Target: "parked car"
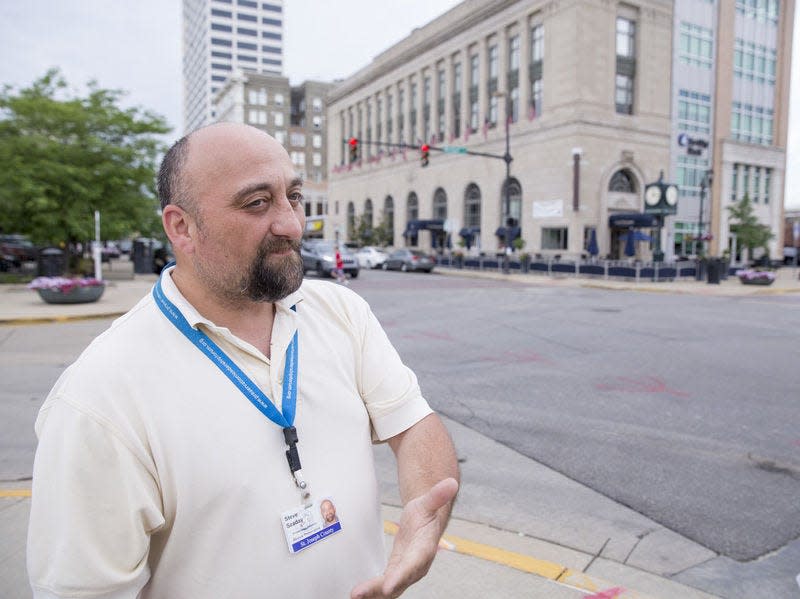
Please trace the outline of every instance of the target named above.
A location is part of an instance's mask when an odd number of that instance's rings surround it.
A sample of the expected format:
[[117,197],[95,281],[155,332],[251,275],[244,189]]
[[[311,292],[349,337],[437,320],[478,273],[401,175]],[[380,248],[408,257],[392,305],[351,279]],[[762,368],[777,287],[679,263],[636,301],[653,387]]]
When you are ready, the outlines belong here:
[[800,257],[798,254],[798,247],[786,246],[783,249],[783,265],[792,265],[796,264],[796,260]]
[[[301,255],[303,262],[304,272],[315,271],[319,277],[328,277],[332,276],[332,272],[335,268],[335,243],[331,241],[321,240],[305,240],[301,247]],[[355,256],[348,248],[340,247],[340,251],[343,261],[343,270],[353,278],[357,277],[359,273],[359,264]]]
[[31,242],[27,236],[19,234],[8,234],[0,236],[0,256],[3,262],[15,267],[19,267],[25,262],[36,261],[38,258],[38,248]]
[[117,259],[121,257],[121,252],[117,245],[112,241],[106,241],[101,248],[101,260],[104,262],[110,262],[111,259]]
[[385,270],[418,271],[431,272],[435,265],[435,260],[430,256],[421,251],[402,248],[391,253],[381,267]]
[[388,256],[387,252],[379,248],[372,246],[366,246],[356,251],[356,257],[361,268],[380,268],[386,260]]

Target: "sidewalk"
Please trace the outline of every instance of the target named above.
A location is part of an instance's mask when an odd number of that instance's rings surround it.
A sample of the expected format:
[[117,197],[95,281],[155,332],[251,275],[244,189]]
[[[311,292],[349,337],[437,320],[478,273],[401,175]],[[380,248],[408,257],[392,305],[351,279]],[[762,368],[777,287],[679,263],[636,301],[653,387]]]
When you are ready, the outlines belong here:
[[[660,293],[688,294],[706,296],[756,296],[800,293],[800,281],[797,268],[787,267],[779,269],[774,283],[768,287],[742,285],[736,277],[730,277],[719,284],[710,284],[692,279],[669,282],[660,282],[605,279],[570,275],[549,276],[540,274],[505,274],[495,271],[481,271],[440,267],[433,272],[441,275],[510,281],[528,285],[554,287],[576,287]],[[73,319],[115,317],[124,313],[152,288],[157,275],[135,275],[132,279],[108,280],[106,291],[98,302],[89,304],[53,305],[43,303],[36,292],[29,290],[23,285],[0,285],[0,324],[29,324],[39,322],[55,322]]]
[[[411,599],[569,598],[589,597],[603,599],[643,597],[700,599],[716,597],[675,581],[673,574],[713,561],[718,556],[635,512],[455,422],[446,421],[461,455],[470,455],[470,460],[462,465],[464,483],[450,524],[440,546],[440,552],[429,575],[403,595]],[[109,280],[103,297],[94,304],[48,305],[23,285],[0,286],[0,325],[20,325],[94,318],[112,318],[124,313],[152,288],[156,275],[137,275],[131,280]],[[795,269],[782,268],[772,287],[746,287],[733,277],[715,286],[697,280],[661,283],[494,273],[440,268],[434,271],[443,275],[503,280],[532,285],[720,296],[754,296],[800,293],[800,282]],[[30,501],[30,481],[0,483],[0,587],[0,597],[30,599],[25,570],[25,538]],[[388,448],[376,447],[376,460],[383,502],[387,548],[391,544],[400,512],[394,461]],[[520,522],[535,523],[536,537],[521,532]],[[509,488],[526,494],[525,505],[516,504]],[[475,480],[496,480],[496,484],[479,485]]]

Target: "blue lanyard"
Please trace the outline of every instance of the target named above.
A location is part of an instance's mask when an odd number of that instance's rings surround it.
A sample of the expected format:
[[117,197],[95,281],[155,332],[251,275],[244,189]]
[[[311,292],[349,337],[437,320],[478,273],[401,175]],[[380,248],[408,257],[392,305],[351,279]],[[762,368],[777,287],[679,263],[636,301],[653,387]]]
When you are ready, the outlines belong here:
[[170,322],[214,363],[240,390],[262,414],[285,430],[293,427],[295,414],[297,391],[298,353],[298,332],[296,331],[286,353],[282,399],[282,414],[272,402],[258,387],[227,355],[220,347],[203,332],[192,327],[178,309],[164,294],[160,277],[153,288],[152,293],[157,305]]

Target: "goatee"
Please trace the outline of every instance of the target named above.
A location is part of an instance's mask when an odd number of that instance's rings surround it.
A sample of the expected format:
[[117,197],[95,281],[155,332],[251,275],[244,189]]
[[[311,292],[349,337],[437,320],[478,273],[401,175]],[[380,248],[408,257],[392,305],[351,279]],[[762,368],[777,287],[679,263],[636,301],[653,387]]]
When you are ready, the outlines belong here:
[[[245,285],[243,291],[251,301],[262,302],[274,302],[284,298],[298,289],[302,283],[304,272],[300,251],[301,241],[278,238],[269,238],[259,248],[256,256],[251,265],[244,281]],[[272,254],[285,252],[291,250],[289,254],[278,256]]]

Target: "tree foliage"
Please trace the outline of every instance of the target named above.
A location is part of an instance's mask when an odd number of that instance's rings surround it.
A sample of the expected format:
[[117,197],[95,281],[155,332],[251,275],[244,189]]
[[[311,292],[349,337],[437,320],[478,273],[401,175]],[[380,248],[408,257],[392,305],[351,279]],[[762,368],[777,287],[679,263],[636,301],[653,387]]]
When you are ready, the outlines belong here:
[[752,249],[761,248],[768,254],[767,244],[774,236],[769,226],[759,222],[748,195],[745,195],[742,200],[728,207],[730,215],[730,230],[736,233],[738,246],[748,249],[749,259],[752,259]]
[[387,222],[383,221],[375,227],[371,226],[369,220],[366,216],[362,215],[358,220],[354,231],[353,240],[363,247],[368,245],[377,246],[384,246],[389,245],[392,239],[392,232]]
[[94,210],[100,210],[103,239],[116,239],[135,232],[150,236],[159,229],[155,184],[157,162],[164,149],[157,136],[171,131],[162,117],[138,108],[122,109],[118,104],[123,95],[122,91],[101,89],[95,82],[89,83],[86,95],[82,97],[68,90],[67,83],[57,70],[51,70],[28,87],[17,92],[7,85],[0,92],[0,197],[0,227],[2,231],[28,234],[38,243],[67,243],[92,239],[94,235]]

